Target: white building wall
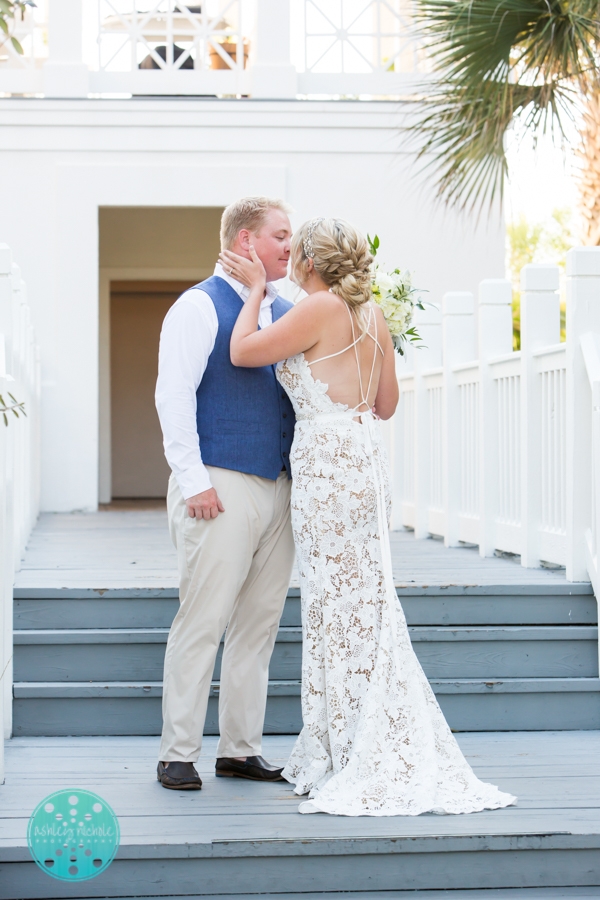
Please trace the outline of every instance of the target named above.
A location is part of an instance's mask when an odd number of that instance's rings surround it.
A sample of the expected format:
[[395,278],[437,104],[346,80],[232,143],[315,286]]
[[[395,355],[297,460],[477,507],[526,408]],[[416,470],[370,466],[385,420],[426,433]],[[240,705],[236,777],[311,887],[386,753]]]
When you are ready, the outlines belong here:
[[416,283],[430,291],[427,299],[439,304],[444,291],[473,290],[482,278],[502,277],[504,269],[504,229],[500,219],[474,227],[434,206],[432,194],[418,184],[399,130],[403,115],[401,104],[386,102],[339,102],[173,99],[65,100],[0,99],[0,160],[5,174],[0,239],[12,247],[27,282],[36,330],[42,347],[42,508],[49,511],[94,510],[98,501],[99,441],[99,313],[98,208],[102,206],[222,206],[243,195],[259,193],[281,195],[294,206],[293,225],[320,214],[346,217],[365,232],[380,234],[382,261],[414,270]]

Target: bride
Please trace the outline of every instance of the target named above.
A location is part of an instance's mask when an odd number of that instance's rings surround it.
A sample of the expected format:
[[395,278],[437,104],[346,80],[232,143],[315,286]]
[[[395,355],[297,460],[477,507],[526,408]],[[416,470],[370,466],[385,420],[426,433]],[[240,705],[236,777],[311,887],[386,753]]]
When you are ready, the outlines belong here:
[[251,246],[251,261],[224,250],[221,257],[236,279],[252,288],[231,336],[231,358],[234,365],[253,367],[277,363],[277,378],[292,400],[297,420],[290,460],[293,474],[292,520],[301,584],[303,633],[302,696],[303,728],[282,775],[301,793],[310,795],[299,807],[299,812],[374,816],[466,813],[509,806],[517,799],[476,778],[452,734],[412,648],[404,616],[394,586],[387,521],[390,503],[388,464],[376,417],[390,419],[397,405],[398,391],[392,342],[382,312],[371,299],[370,255],[364,237],[342,219],[318,218],[304,224],[293,238],[290,275],[308,296],[274,324],[258,331],[258,316],[265,289],[265,270]]

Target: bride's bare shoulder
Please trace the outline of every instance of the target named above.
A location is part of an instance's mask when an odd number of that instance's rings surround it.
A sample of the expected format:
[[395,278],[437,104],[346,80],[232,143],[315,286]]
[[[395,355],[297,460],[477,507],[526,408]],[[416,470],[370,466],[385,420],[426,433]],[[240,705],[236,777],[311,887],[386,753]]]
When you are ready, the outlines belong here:
[[303,306],[307,310],[318,311],[327,311],[334,310],[340,307],[340,303],[344,304],[340,297],[328,291],[322,290],[310,294],[304,297],[299,301],[299,305]]

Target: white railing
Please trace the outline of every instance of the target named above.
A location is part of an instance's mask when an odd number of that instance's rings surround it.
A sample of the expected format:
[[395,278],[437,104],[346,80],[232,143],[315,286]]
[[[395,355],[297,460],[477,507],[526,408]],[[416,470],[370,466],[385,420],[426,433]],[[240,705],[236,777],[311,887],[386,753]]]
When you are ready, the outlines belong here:
[[[11,412],[7,413],[7,426],[0,414],[0,620],[2,631],[0,654],[1,689],[0,694],[0,716],[3,722],[4,736],[9,737],[12,729],[11,713],[12,707],[13,588],[15,572],[19,569],[27,541],[38,515],[40,484],[40,377],[39,354],[35,341],[25,287],[18,266],[13,263],[11,251],[6,245],[0,244],[0,393],[6,405],[12,404],[10,393],[19,404],[23,403],[25,414],[17,417]],[[0,769],[2,764],[0,740]]]
[[79,97],[89,95],[171,95],[294,98],[298,96],[398,96],[414,89],[415,73],[422,75],[426,61],[414,27],[413,0],[205,0],[200,4],[175,0],[63,0],[40,0],[37,10],[30,10],[18,33],[26,53],[19,57],[6,43],[0,50],[0,93],[43,94],[50,97]]
[[596,593],[600,593],[600,248],[577,248],[568,254],[567,343],[560,343],[559,269],[549,265],[528,265],[521,272],[521,351],[512,352],[512,290],[508,280],[486,280],[480,284],[477,317],[472,294],[448,293],[442,299],[441,310],[432,305],[418,317],[417,325],[427,349],[409,351],[406,363],[399,362],[400,405],[395,420],[395,445],[404,450],[394,458],[394,527],[412,527],[417,538],[440,535],[449,547],[464,542],[477,544],[482,557],[500,550],[520,555],[523,566],[539,566],[543,561],[565,566],[568,580],[592,580]]

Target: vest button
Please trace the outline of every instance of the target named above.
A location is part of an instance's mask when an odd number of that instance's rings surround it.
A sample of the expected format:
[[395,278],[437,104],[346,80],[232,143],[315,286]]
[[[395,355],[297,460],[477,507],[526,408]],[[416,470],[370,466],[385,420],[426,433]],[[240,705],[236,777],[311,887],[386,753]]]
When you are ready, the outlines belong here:
[[284,412],[282,415],[282,416],[284,419],[287,418],[287,413]]
[[284,451],[282,455],[284,458],[288,456],[286,455],[288,455],[286,451]]
[[286,437],[286,433],[284,431],[282,434],[283,439],[284,438]]
[[286,398],[286,394],[284,393],[282,393],[281,396],[282,399],[285,399]]

